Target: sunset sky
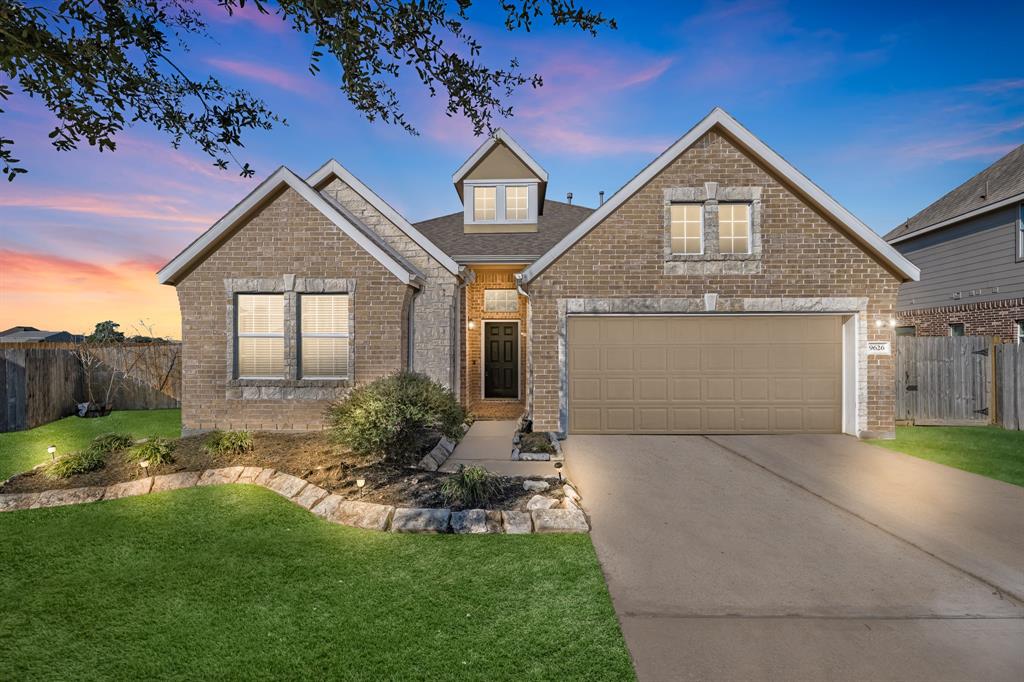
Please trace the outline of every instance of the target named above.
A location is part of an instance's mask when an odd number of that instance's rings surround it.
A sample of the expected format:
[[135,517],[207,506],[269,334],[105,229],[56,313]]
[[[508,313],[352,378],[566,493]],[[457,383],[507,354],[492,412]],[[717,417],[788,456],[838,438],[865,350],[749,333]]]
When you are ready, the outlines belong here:
[[[931,3],[915,8],[895,3],[798,3],[744,0],[739,2],[639,3],[585,2],[617,18],[621,29],[594,38],[565,29],[545,28],[529,34],[505,33],[489,1],[470,10],[485,60],[498,67],[517,55],[524,69],[541,73],[546,84],[540,90],[523,90],[513,99],[515,117],[500,123],[544,165],[550,176],[549,197],[561,199],[571,190],[580,204],[595,205],[599,189],[610,194],[715,106],[720,105],[881,234],[1024,141],[1024,62],[1016,36],[1024,22],[1024,3]],[[334,87],[330,68],[318,77],[308,75],[309,41],[278,20],[248,11],[230,17],[209,0],[210,40],[198,38],[180,61],[194,77],[213,72],[229,85],[251,89],[288,120],[290,125],[250,136],[241,156],[258,170],[251,181],[217,169],[196,149],[171,150],[169,141],[147,127],[132,128],[119,137],[117,152],[55,152],[45,138],[54,121],[38,103],[16,94],[0,117],[3,136],[15,139],[15,154],[31,172],[0,188],[0,329],[20,323],[53,330],[86,331],[97,321],[112,319],[127,327],[143,319],[161,335],[181,335],[174,288],[157,285],[155,272],[281,164],[305,175],[333,156],[414,222],[460,209],[449,177],[478,144],[463,120],[445,118],[441,101],[427,99],[406,86],[408,119],[423,133],[415,138],[396,128],[363,120]]]

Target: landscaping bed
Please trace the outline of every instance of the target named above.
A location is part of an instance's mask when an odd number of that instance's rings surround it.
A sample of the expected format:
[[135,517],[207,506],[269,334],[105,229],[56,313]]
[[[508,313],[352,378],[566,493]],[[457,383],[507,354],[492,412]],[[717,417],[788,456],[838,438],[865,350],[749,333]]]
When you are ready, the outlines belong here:
[[[202,435],[183,438],[173,442],[173,463],[151,466],[145,473],[137,463],[120,453],[111,453],[105,456],[103,466],[97,470],[61,478],[49,477],[41,467],[13,477],[0,487],[0,495],[85,487],[103,487],[147,476],[238,466],[270,468],[299,477],[330,492],[353,500],[406,507],[450,507],[458,509],[459,505],[446,505],[441,487],[450,475],[401,466],[354,454],[331,440],[327,432],[300,433],[259,432],[253,435],[252,450],[235,454],[214,454],[203,448],[208,436]],[[500,488],[492,497],[486,508],[498,510],[522,510],[536,491],[525,490],[520,477],[499,477]],[[544,495],[560,501],[564,496],[556,478],[550,478],[551,487]],[[362,490],[356,485],[360,478],[366,482]]]

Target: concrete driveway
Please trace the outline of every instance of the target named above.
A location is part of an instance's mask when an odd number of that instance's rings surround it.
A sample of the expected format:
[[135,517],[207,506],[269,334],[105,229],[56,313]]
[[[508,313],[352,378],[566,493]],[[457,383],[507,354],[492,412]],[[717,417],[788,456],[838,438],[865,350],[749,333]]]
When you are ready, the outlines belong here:
[[593,525],[592,537],[641,680],[771,679],[1010,680],[1024,680],[1024,489],[868,445],[846,436],[748,436],[744,437],[572,436],[565,443],[568,473],[579,486]]

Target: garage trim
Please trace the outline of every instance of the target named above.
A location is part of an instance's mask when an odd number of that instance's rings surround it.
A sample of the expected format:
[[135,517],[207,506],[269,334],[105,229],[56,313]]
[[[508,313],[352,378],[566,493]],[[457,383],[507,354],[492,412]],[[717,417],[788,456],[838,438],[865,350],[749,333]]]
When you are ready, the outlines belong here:
[[574,315],[699,315],[730,316],[777,314],[783,315],[822,314],[852,316],[843,326],[843,386],[842,429],[844,433],[859,436],[866,431],[867,414],[864,408],[867,397],[867,297],[753,298],[718,298],[713,308],[706,307],[705,296],[681,298],[627,298],[557,299],[558,364],[560,369],[559,402],[559,438],[568,436],[569,405],[568,318]]

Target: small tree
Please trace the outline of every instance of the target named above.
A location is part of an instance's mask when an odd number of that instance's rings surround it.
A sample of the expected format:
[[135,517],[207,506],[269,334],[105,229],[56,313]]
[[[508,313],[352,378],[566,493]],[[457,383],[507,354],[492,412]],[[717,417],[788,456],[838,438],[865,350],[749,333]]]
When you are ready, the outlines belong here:
[[118,330],[119,324],[110,320],[96,323],[93,333],[86,337],[88,341],[98,343],[123,342],[125,339],[125,334]]

